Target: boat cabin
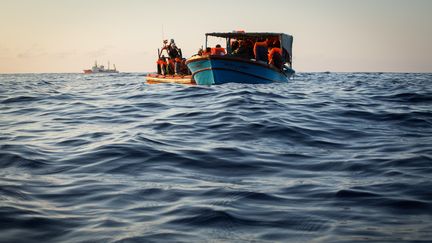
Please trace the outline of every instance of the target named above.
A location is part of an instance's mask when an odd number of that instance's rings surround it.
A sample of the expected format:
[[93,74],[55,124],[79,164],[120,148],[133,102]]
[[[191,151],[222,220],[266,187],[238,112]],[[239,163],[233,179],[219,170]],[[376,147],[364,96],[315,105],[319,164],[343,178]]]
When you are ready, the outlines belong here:
[[[233,32],[214,32],[205,34],[205,47],[203,50],[203,54],[216,55],[221,52],[220,48],[213,46],[209,46],[209,41],[213,38],[224,38],[226,43],[219,43],[224,45],[226,55],[235,56],[258,61],[259,51],[260,46],[265,46],[265,48],[272,47],[279,49],[283,64],[291,68],[292,68],[292,51],[293,37],[290,35],[282,33],[260,32],[253,32],[235,31]],[[263,62],[268,61],[267,57],[263,57]],[[264,53],[268,53],[266,49]]]

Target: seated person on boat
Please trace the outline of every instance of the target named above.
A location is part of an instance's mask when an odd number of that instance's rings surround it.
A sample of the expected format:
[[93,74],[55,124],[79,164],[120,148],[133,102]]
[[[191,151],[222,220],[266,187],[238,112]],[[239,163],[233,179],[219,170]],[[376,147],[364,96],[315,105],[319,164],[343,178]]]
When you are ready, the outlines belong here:
[[211,48],[211,55],[226,55],[226,51],[224,47],[223,49],[220,44],[218,44],[214,47],[216,48]]
[[283,67],[282,52],[281,48],[279,48],[280,44],[279,40],[276,40],[268,46],[268,64],[272,65],[279,69],[282,69]]
[[253,50],[252,45],[253,45],[251,40],[239,40],[233,43],[235,46],[232,47],[232,50],[231,55],[237,57],[248,59],[252,59],[254,58],[253,54]]

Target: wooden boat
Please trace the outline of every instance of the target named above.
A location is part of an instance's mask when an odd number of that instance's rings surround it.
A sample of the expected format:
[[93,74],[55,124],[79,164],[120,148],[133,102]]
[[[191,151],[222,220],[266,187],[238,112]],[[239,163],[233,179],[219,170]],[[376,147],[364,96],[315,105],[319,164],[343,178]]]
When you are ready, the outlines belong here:
[[173,83],[182,84],[193,85],[197,84],[193,80],[191,75],[163,75],[155,73],[151,73],[147,74],[146,79],[147,83],[151,84],[166,83]]
[[[255,84],[277,82],[286,82],[295,72],[292,68],[291,61],[292,45],[293,37],[283,33],[261,33],[230,32],[226,33],[206,33],[206,50],[207,48],[207,40],[209,36],[214,37],[225,38],[227,55],[197,55],[190,58],[186,61],[186,65],[192,73],[192,78],[198,85],[208,85],[229,83],[230,82]],[[273,65],[250,58],[236,56],[232,51],[231,40],[248,40],[252,42],[268,38],[277,39],[282,53],[283,68],[277,68]]]

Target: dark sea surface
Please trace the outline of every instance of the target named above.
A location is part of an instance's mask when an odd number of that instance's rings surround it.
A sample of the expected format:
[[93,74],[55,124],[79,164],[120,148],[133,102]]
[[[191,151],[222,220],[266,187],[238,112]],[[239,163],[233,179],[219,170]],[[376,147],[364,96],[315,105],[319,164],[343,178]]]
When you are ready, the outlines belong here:
[[98,75],[64,74],[34,74],[0,75],[0,242],[432,242],[432,74],[352,73],[298,73],[291,82],[260,85],[229,84],[217,86],[187,86],[172,84],[148,85],[142,73]]

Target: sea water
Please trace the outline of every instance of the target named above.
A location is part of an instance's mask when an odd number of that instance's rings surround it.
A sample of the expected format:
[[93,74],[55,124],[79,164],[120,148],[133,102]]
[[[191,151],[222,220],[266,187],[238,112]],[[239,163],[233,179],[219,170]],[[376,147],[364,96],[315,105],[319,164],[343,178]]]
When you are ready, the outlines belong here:
[[143,73],[93,75],[73,74],[0,74],[0,242],[408,242],[431,242],[432,236],[432,74],[356,73],[299,73],[290,82],[260,85],[228,84],[217,86],[189,86],[173,84],[147,85]]

